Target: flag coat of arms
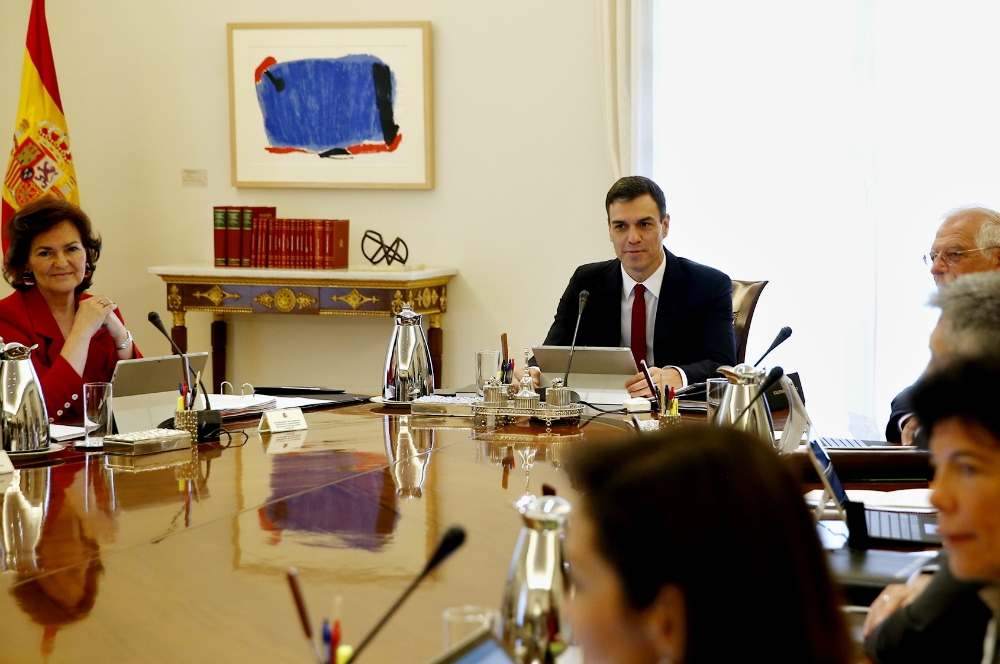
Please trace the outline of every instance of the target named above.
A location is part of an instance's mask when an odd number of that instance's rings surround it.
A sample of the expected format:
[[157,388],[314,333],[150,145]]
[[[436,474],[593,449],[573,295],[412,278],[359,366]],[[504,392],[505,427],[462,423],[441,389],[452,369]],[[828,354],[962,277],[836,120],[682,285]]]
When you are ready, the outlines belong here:
[[77,184],[67,128],[58,86],[45,15],[45,0],[33,0],[29,22],[17,118],[13,138],[13,148],[4,179],[2,191],[2,241],[5,254],[8,246],[8,223],[15,212],[39,197],[48,194],[79,204]]

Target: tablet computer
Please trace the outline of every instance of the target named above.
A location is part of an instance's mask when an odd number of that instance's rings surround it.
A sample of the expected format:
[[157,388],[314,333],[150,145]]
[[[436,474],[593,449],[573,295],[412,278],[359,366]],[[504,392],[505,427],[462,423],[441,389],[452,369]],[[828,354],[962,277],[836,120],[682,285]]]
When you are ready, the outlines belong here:
[[[575,350],[568,384],[582,401],[595,404],[621,406],[623,401],[630,396],[624,385],[639,372],[630,348],[577,346]],[[532,348],[541,376],[541,386],[548,387],[553,379],[564,377],[569,357],[570,346],[545,346]]]
[[[183,379],[184,373],[182,358],[176,355],[171,355],[118,361],[112,376],[112,415],[116,431],[122,433],[153,429],[166,419],[172,418],[177,405],[178,385]],[[198,371],[204,372],[208,356],[207,352],[187,354],[191,371],[190,384]]]

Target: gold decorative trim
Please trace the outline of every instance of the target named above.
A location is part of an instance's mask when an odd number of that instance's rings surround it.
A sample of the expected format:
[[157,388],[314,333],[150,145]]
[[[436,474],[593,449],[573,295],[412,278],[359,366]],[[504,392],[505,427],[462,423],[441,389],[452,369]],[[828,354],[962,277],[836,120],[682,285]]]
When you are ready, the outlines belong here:
[[281,288],[275,293],[274,298],[275,306],[277,310],[283,313],[288,313],[294,310],[297,302],[294,292],[287,288]]
[[175,311],[180,309],[182,304],[182,299],[179,287],[175,284],[169,285],[167,301],[169,310]]
[[439,297],[437,291],[426,286],[422,291],[418,291],[414,298],[416,303],[423,309],[428,309],[437,304]]
[[194,292],[193,297],[203,297],[211,301],[214,305],[218,307],[227,299],[239,300],[242,296],[238,293],[228,293],[223,290],[217,283],[214,287],[206,292]]
[[441,313],[430,313],[429,316],[429,320],[428,324],[429,328],[441,329]]
[[336,309],[322,309],[318,311],[319,315],[336,315],[359,316],[377,316],[388,317],[394,315],[389,311],[354,310]]
[[254,311],[249,307],[220,307],[195,305],[184,307],[184,312],[198,312],[221,313],[251,313]]
[[374,288],[387,290],[398,289],[414,289],[427,287],[444,286],[449,282],[452,276],[437,277],[429,279],[410,281],[379,281],[332,279],[284,279],[280,278],[268,279],[253,277],[229,277],[221,276],[216,278],[201,276],[167,275],[158,275],[167,283],[207,285],[209,283],[216,283],[226,286],[242,285],[261,286],[313,287],[354,288]]
[[185,327],[185,311],[173,311],[173,327]]
[[402,299],[403,295],[402,290],[396,290],[394,294],[394,299],[390,303],[390,310],[393,315],[399,314],[402,310],[404,305],[408,303]]
[[300,309],[305,309],[318,301],[316,299],[310,296],[305,294],[300,291],[296,301]]
[[253,299],[256,302],[269,309],[273,308],[274,302],[274,297],[270,293],[265,291]]
[[357,310],[359,306],[368,302],[377,302],[378,300],[376,296],[368,297],[363,295],[355,288],[345,296],[333,295],[330,299],[335,302],[346,302],[353,310]]
[[440,309],[442,313],[446,312],[447,308],[447,285],[441,285],[440,305]]

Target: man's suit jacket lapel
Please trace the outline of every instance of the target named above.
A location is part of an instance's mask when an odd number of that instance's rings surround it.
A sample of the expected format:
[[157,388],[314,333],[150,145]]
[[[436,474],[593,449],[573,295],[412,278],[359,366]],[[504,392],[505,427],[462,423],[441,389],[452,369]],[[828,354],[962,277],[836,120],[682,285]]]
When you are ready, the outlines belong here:
[[656,366],[662,366],[663,362],[660,355],[666,351],[667,338],[677,316],[678,311],[683,304],[686,291],[686,284],[677,258],[664,248],[666,265],[656,312],[654,334],[654,361]]
[[590,304],[596,305],[594,313],[597,317],[597,327],[599,334],[595,345],[618,347],[621,343],[621,295],[623,286],[621,262],[616,259],[607,267],[601,280],[600,292],[591,294]]

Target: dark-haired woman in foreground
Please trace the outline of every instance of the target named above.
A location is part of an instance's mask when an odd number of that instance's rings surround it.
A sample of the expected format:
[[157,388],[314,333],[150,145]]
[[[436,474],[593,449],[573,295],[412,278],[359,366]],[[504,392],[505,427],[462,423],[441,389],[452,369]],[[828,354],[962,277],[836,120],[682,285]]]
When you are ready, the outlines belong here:
[[114,301],[106,295],[93,297],[83,292],[90,286],[101,248],[101,239],[94,232],[89,218],[79,207],[58,198],[44,197],[25,206],[14,215],[8,226],[9,245],[3,265],[4,277],[17,291],[0,301],[0,336],[4,341],[40,346],[31,355],[40,380],[49,416],[54,421],[83,421],[82,388],[84,382],[108,382],[118,360],[140,357]]
[[583,499],[568,528],[567,549],[576,593],[567,608],[576,640],[583,646],[586,663],[747,662],[844,664],[850,660],[850,646],[818,538],[798,485],[771,449],[738,431],[700,426],[684,427],[666,434],[635,437],[629,441],[580,446],[571,459],[568,470]]

